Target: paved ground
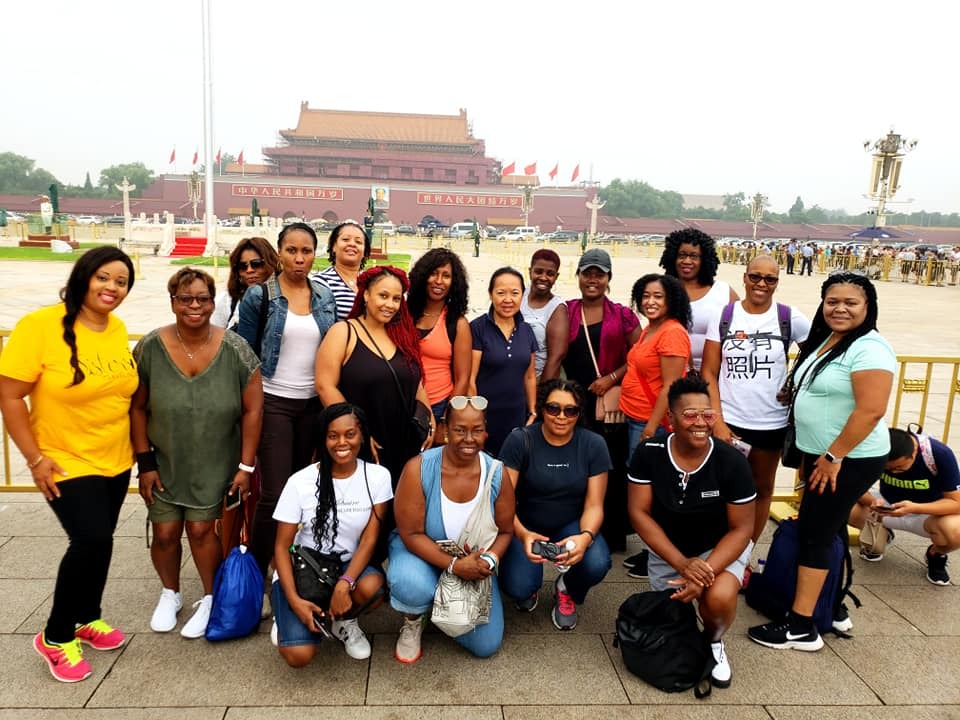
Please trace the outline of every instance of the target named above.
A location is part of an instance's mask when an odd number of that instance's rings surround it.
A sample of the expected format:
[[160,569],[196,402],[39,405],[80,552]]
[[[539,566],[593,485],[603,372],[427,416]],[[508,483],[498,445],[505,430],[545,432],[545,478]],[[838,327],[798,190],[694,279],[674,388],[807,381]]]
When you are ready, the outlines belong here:
[[[267,622],[258,636],[219,645],[152,633],[147,625],[159,588],[143,539],[145,511],[133,495],[123,509],[104,606],[105,616],[132,635],[127,647],[112,653],[87,653],[95,672],[88,681],[70,686],[53,682],[30,646],[31,635],[41,629],[49,607],[56,565],[66,542],[50,511],[35,493],[0,493],[0,650],[4,659],[0,695],[0,720],[52,720],[66,715],[93,720],[298,718],[474,720],[558,720],[647,718],[745,720],[811,720],[815,718],[898,720],[955,720],[960,717],[960,587],[936,587],[924,581],[922,540],[900,534],[882,563],[856,562],[855,588],[864,606],[850,612],[855,625],[853,639],[828,638],[826,648],[815,654],[771,651],[747,641],[744,629],[759,618],[744,605],[727,640],[734,676],[733,686],[699,702],[690,693],[667,695],[645,685],[627,672],[610,641],[616,609],[626,596],[646,586],[626,576],[616,555],[613,570],[582,607],[580,625],[571,633],[556,632],[549,620],[551,577],[543,585],[540,607],[530,616],[507,609],[505,646],[494,658],[476,661],[435,631],[424,636],[424,656],[415,666],[403,666],[391,657],[399,620],[389,609],[380,609],[362,621],[374,645],[370,661],[351,661],[336,644],[326,645],[310,668],[296,671],[286,668],[267,639]],[[959,354],[960,330],[950,316],[958,301],[958,288],[920,288],[891,283],[880,286],[881,329],[901,354]],[[0,328],[9,328],[21,314],[53,300],[68,271],[61,264],[0,262]],[[162,289],[172,271],[165,259],[143,260],[143,275],[119,312],[132,332],[143,332],[170,320]],[[506,259],[524,267],[528,250],[467,261],[474,280],[473,308],[484,309],[485,277]],[[613,297],[623,299],[637,275],[655,269],[656,260],[618,256],[614,261]],[[778,295],[811,314],[818,303],[818,279],[785,277]],[[199,600],[199,583],[187,550],[183,553],[185,601]],[[573,296],[572,257],[565,258],[560,294]],[[946,404],[942,395],[931,400],[930,416],[942,419]],[[739,286],[740,267],[722,266],[720,276]],[[756,550],[765,555],[769,531]],[[23,463],[14,451],[18,475]]]

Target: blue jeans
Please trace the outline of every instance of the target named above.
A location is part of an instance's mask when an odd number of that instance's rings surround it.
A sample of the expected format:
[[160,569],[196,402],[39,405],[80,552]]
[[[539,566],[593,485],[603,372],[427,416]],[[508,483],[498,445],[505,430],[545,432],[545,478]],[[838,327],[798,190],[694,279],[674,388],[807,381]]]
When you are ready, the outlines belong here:
[[[531,562],[527,557],[521,541],[514,536],[501,562],[499,574],[504,593],[515,600],[526,599],[538,591],[543,581],[543,565]],[[585,552],[580,562],[572,566],[563,576],[565,588],[575,603],[579,604],[583,603],[590,589],[601,582],[611,567],[611,560],[609,548],[602,535],[598,534],[594,542]],[[579,532],[580,526],[579,519],[548,533],[544,532],[555,542]],[[582,535],[585,542],[588,536]]]
[[[389,562],[387,570],[387,577],[390,590],[390,604],[396,611],[410,615],[420,615],[431,610],[435,593],[441,570],[410,552],[404,544],[398,533],[394,530],[389,539]],[[489,657],[501,648],[504,628],[503,607],[496,576],[493,577],[492,599],[489,623],[476,626],[474,630],[453,639],[476,657]]]
[[[634,452],[647,425],[647,421],[635,420],[627,416],[628,442],[628,448],[627,465],[629,466]],[[660,424],[653,436],[661,439],[665,438],[667,434],[664,427]]]

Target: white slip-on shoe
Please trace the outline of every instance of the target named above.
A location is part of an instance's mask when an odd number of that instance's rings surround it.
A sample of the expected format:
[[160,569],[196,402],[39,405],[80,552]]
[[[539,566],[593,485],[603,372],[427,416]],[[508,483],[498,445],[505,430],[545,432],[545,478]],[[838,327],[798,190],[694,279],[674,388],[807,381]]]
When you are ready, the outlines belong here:
[[180,634],[185,638],[194,639],[204,637],[208,623],[212,607],[213,595],[205,595],[201,600],[194,603],[193,607],[196,608],[194,614],[181,630]]
[[150,626],[153,631],[159,633],[172,631],[176,626],[177,620],[177,615],[182,608],[183,603],[181,593],[167,588],[163,588],[161,594],[150,621]]

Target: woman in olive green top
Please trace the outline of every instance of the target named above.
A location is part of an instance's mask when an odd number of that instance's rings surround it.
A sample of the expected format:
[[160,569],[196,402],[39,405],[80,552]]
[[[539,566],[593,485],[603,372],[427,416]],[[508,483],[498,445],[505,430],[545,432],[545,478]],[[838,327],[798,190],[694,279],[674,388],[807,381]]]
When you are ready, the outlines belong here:
[[225,493],[247,495],[260,432],[263,398],[258,359],[242,337],[210,324],[215,294],[213,278],[201,271],[184,267],[167,283],[176,323],[151,331],[133,349],[141,382],[132,402],[131,423],[134,449],[137,454],[140,493],[148,507],[148,517],[154,528],[150,555],[164,587],[151,620],[151,628],[158,633],[173,630],[183,602],[178,588],[183,527],[205,592],[193,616],[180,631],[185,638],[203,637],[211,608],[214,575],[221,560],[221,545],[214,529]]

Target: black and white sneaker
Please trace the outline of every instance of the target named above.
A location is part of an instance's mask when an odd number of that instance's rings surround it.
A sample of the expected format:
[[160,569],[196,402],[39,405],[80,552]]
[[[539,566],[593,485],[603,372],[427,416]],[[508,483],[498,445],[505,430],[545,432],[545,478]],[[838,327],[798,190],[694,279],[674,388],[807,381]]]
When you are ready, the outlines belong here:
[[648,572],[647,568],[648,564],[649,552],[647,549],[643,549],[642,551],[634,555],[628,557],[623,560],[622,565],[628,569],[627,575],[637,579],[648,579]]
[[845,633],[850,631],[854,625],[849,615],[849,611],[846,603],[842,603],[836,612],[832,622],[832,626],[835,631]]
[[715,662],[715,664],[711,672],[711,681],[714,686],[720,688],[727,688],[731,685],[732,671],[728,659],[725,653],[725,647],[722,640],[711,644],[711,649]]
[[748,637],[755,642],[764,646],[776,649],[794,649],[804,651],[816,651],[821,649],[824,644],[822,638],[815,627],[801,628],[794,625],[787,619],[778,621],[752,627],[748,631]]
[[934,552],[932,543],[928,548],[926,553],[927,573],[927,580],[933,584],[941,586],[947,586],[951,584],[949,575],[946,569],[948,559],[948,555]]

